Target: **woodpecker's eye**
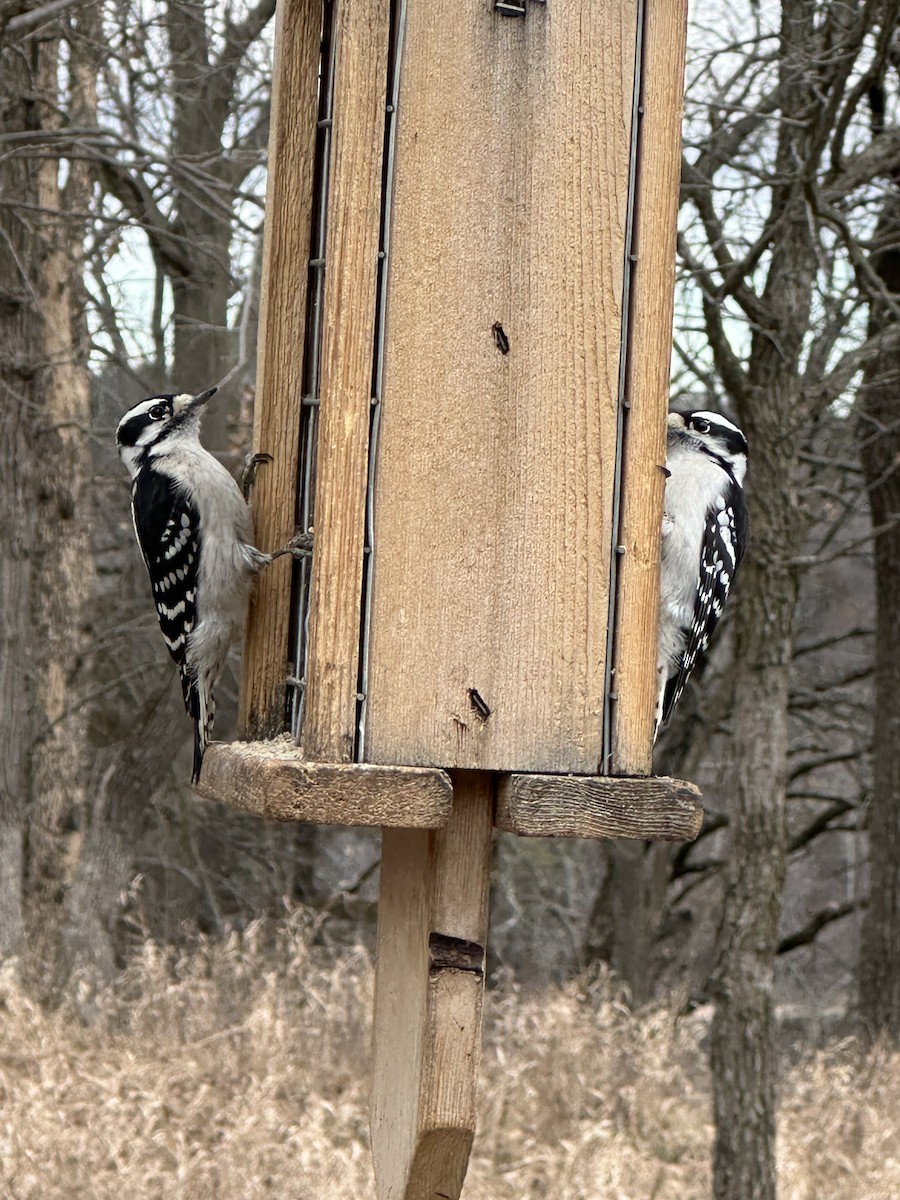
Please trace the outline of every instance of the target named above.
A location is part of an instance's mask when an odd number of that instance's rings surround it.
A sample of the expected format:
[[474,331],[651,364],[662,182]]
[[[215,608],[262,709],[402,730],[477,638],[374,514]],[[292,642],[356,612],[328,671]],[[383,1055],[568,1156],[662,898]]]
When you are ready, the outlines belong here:
[[164,420],[168,413],[167,405],[163,403],[153,405],[149,411],[150,418],[155,421]]
[[695,418],[691,423],[696,432],[703,434],[710,432],[710,423],[706,419],[700,418]]

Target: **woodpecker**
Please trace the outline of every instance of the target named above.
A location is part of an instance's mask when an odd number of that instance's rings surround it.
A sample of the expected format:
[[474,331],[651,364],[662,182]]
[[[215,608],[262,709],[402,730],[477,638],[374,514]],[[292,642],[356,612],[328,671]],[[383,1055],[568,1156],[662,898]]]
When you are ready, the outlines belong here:
[[662,528],[661,586],[658,654],[659,694],[657,710],[657,735],[669,720],[699,657],[706,651],[747,546],[747,514],[743,485],[747,464],[747,441],[741,430],[723,416],[706,410],[671,414],[668,418],[665,498]]
[[244,497],[232,476],[201,444],[199,437],[203,410],[217,389],[211,388],[198,394],[159,394],[140,401],[121,417],[116,434],[118,451],[131,476],[131,508],[135,533],[150,579],[153,598],[163,639],[179,670],[185,708],[195,725],[192,783],[199,778],[204,752],[211,736],[215,710],[214,689],[231,645],[240,637],[256,574],[283,553],[306,553],[295,541],[270,556],[253,545],[250,514]]

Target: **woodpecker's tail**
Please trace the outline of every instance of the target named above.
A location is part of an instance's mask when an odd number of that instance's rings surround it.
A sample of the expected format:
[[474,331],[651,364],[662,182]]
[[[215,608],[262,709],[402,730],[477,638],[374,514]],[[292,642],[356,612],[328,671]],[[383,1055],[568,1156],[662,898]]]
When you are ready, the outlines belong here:
[[199,720],[194,720],[194,742],[193,761],[191,782],[196,783],[199,779],[205,747],[205,742],[202,729]]
[[204,753],[211,737],[215,713],[215,703],[208,681],[202,677],[198,678],[188,671],[183,671],[181,680],[186,711],[193,721],[194,727],[194,746],[191,782],[196,783],[199,779]]

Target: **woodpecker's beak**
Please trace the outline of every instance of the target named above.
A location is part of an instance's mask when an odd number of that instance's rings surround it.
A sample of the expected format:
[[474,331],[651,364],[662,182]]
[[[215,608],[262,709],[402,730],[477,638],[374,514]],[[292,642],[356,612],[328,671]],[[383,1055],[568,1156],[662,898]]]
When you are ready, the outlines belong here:
[[667,421],[668,428],[673,429],[686,429],[684,418],[681,413],[673,412],[668,414]]
[[217,391],[217,387],[212,387],[192,397],[189,408],[193,411],[203,408],[206,404]]
[[216,392],[218,388],[214,387],[195,395],[188,393],[183,393],[174,397],[173,402],[173,414],[181,420],[185,419],[190,415],[199,414],[207,402]]

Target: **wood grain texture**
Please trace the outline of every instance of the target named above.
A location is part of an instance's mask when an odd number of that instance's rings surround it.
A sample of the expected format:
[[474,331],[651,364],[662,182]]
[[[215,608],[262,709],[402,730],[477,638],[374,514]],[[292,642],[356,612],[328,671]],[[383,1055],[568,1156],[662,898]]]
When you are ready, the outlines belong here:
[[638,147],[635,219],[635,262],[632,285],[626,394],[629,403],[624,442],[620,539],[625,551],[619,565],[612,718],[612,771],[628,775],[650,773],[657,697],[657,657],[660,531],[664,488],[665,432],[671,355],[678,195],[680,182],[683,81],[687,23],[687,0],[647,0],[645,10],[642,92],[643,113]]
[[[258,336],[258,367],[253,440],[254,450],[272,455],[272,462],[260,467],[252,504],[257,545],[268,552],[285,544],[294,532],[295,524],[303,344],[305,326],[316,129],[319,52],[322,16],[320,0],[281,0],[277,9],[263,267]],[[271,737],[284,729],[288,648],[292,621],[290,556],[284,556],[261,574],[249,614],[243,654],[240,725],[248,737]]]
[[[371,1134],[378,1200],[432,1200],[436,1195],[455,1200],[460,1195],[475,1126],[475,1088],[480,1057],[484,946],[486,938],[492,831],[493,781],[487,774],[453,772],[454,800],[450,821],[437,833],[385,830],[383,836],[376,986]],[[465,952],[455,960],[469,967],[453,966],[454,956],[445,951],[455,938],[465,942]],[[445,950],[429,958],[429,941],[435,933]]]
[[362,579],[380,211],[389,28],[389,0],[372,0],[364,5],[348,0],[336,0],[335,25],[336,50],[332,154],[328,204],[319,422],[316,461],[315,536],[311,582],[308,685],[301,742],[309,758],[346,762],[352,757],[355,737]]
[[453,792],[448,774],[436,769],[308,762],[287,735],[269,742],[213,744],[208,747],[196,791],[201,796],[271,820],[325,824],[403,827],[434,829],[448,822]]
[[[600,755],[625,227],[636,17],[634,0],[608,5],[582,0],[530,6],[526,21],[500,19],[485,0],[462,0],[454,5],[408,5],[397,134],[384,387],[375,500],[374,590],[365,757],[370,761],[442,764],[473,768],[596,771]],[[492,326],[499,321],[509,339],[509,352],[500,353]],[[473,688],[491,710],[487,720],[472,707]]]
[[495,823],[503,831],[531,837],[622,838],[681,841],[693,840],[699,833],[703,817],[701,794],[693,784],[664,777],[590,777],[514,774],[500,778]]

